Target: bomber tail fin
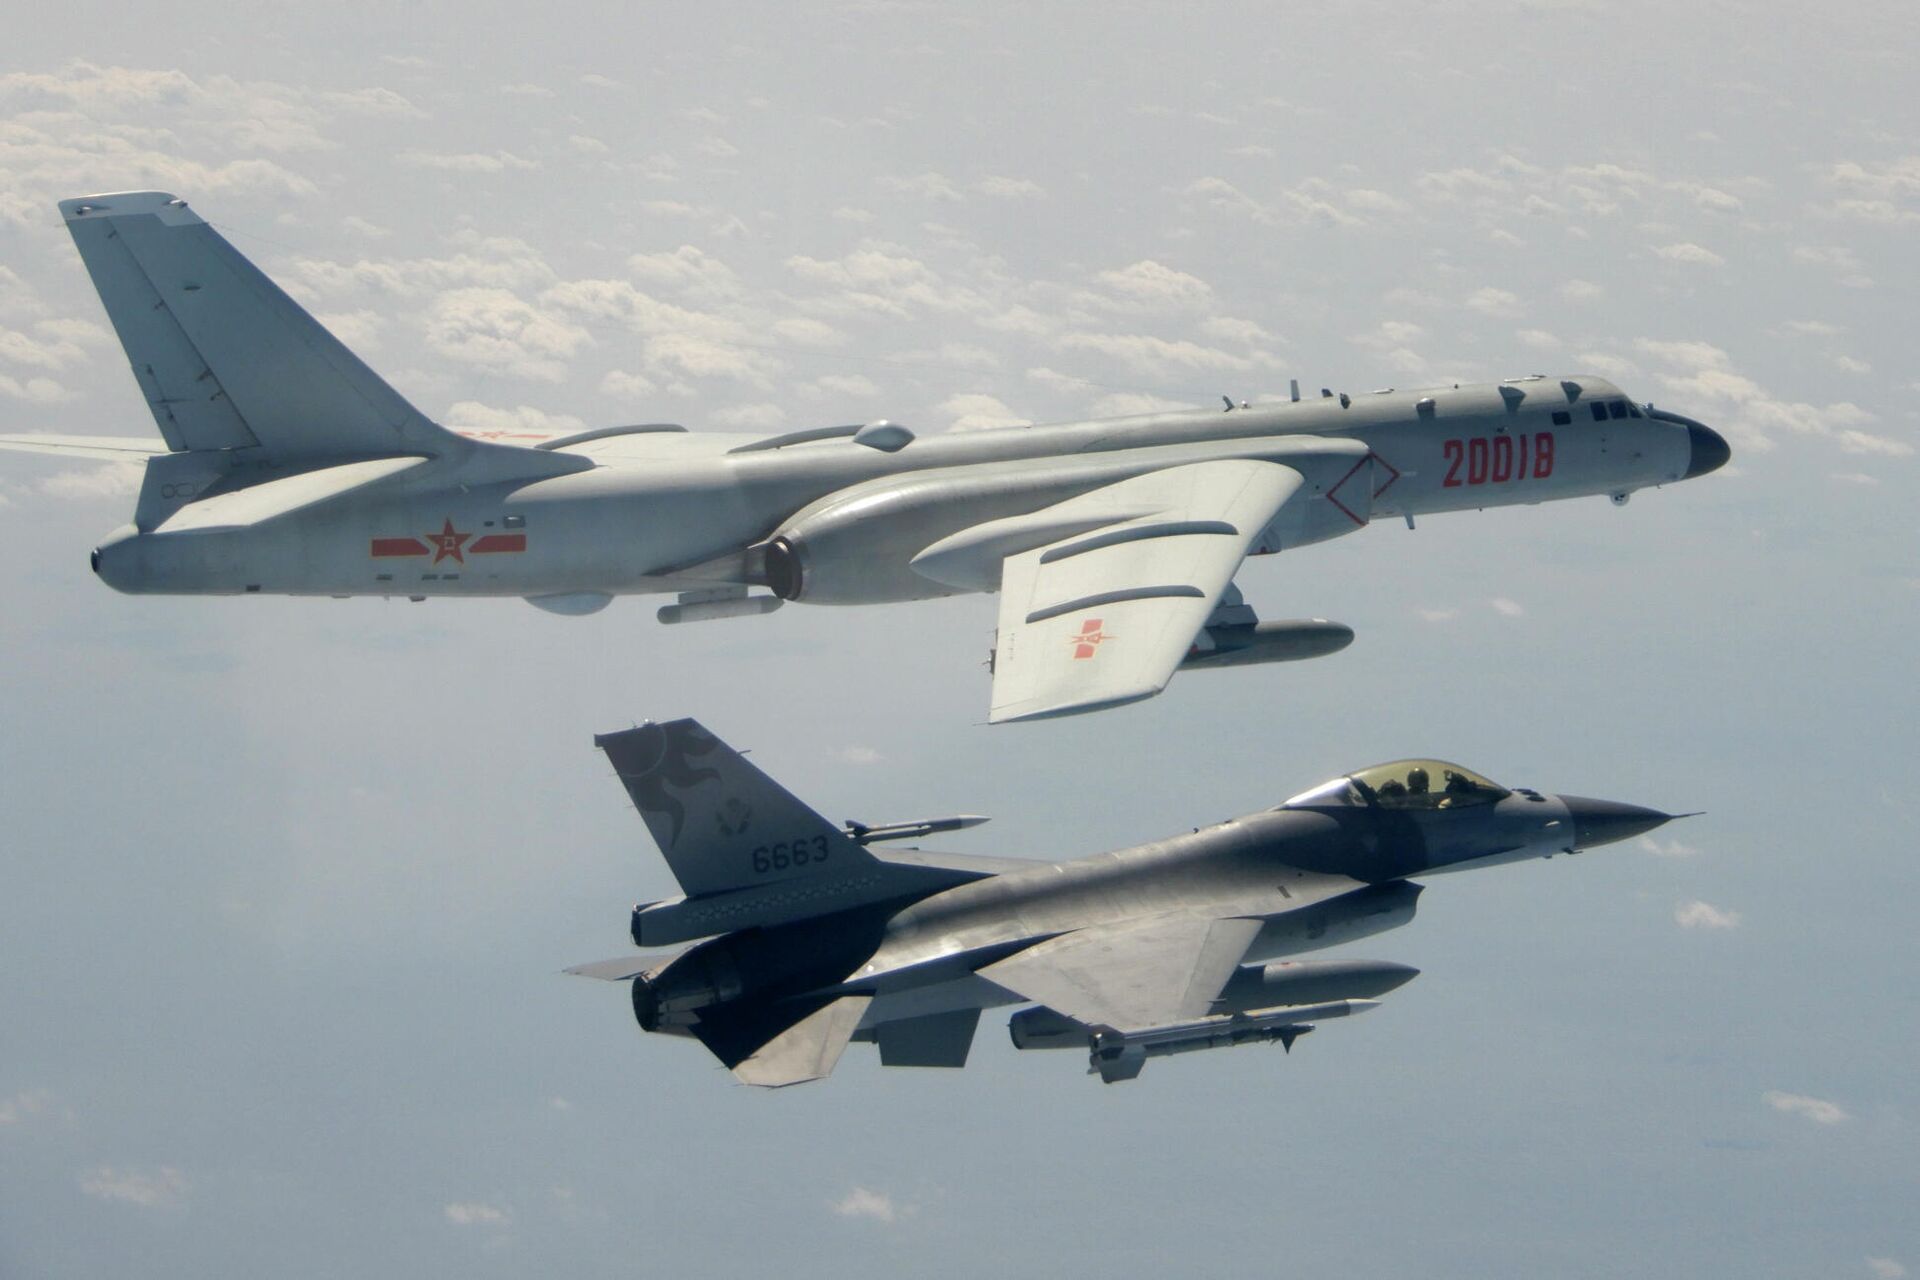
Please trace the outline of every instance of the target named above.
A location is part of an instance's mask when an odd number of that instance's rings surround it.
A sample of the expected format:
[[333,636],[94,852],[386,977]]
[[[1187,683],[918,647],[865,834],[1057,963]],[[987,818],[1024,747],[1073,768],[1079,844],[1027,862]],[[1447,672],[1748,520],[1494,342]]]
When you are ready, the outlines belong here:
[[436,455],[468,443],[427,419],[179,199],[164,192],[129,192],[65,200],[59,206],[162,434],[173,451],[244,450],[273,463],[305,463],[402,454]]

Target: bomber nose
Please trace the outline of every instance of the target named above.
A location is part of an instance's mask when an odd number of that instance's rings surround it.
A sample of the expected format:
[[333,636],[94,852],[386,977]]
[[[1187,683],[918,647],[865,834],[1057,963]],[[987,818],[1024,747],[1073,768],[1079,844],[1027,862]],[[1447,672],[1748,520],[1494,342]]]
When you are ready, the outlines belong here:
[[1573,796],[1561,796],[1573,822],[1575,835],[1574,848],[1580,850],[1628,839],[1655,829],[1672,820],[1675,815],[1631,804]]
[[1683,478],[1692,478],[1717,470],[1730,459],[1731,453],[1728,443],[1718,432],[1697,422],[1688,422],[1687,427],[1690,444],[1690,462]]

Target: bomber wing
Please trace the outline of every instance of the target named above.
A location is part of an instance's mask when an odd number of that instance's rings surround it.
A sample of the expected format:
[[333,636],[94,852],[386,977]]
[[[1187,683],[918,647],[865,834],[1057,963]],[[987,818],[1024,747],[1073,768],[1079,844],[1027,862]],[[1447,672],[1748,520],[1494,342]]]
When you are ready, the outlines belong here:
[[1179,913],[1092,927],[1050,939],[978,970],[979,976],[1088,1025],[1137,1030],[1205,1017],[1262,926],[1260,920]]
[[[1254,460],[1220,460],[1183,465],[1118,482],[1048,509],[1065,520],[1084,512],[1093,528],[1005,559],[990,722],[998,723],[1089,711],[1151,697],[1164,687],[1216,607],[1253,542],[1305,483],[1301,473],[1284,465]],[[1128,513],[1113,523],[1100,523],[1102,512]]]
[[0,435],[0,450],[27,452],[58,456],[83,458],[103,462],[126,461],[142,461],[168,452],[167,444],[157,439],[40,433]]

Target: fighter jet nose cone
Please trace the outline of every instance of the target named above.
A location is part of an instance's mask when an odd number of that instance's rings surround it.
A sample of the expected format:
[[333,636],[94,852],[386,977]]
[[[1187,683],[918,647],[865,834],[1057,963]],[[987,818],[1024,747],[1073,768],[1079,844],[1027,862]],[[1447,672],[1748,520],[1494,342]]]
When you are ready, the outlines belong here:
[[1568,809],[1575,828],[1574,848],[1582,850],[1631,838],[1656,829],[1672,819],[1673,815],[1631,804],[1572,796],[1560,796]]
[[1714,430],[1701,424],[1689,422],[1687,428],[1690,444],[1690,462],[1683,478],[1693,478],[1719,469],[1730,459],[1731,453],[1730,447],[1724,438]]

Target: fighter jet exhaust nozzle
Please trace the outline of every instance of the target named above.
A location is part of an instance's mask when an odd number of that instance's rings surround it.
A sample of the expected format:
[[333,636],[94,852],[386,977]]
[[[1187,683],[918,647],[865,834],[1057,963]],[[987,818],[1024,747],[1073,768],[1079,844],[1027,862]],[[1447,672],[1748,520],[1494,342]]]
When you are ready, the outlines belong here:
[[712,943],[688,951],[656,974],[633,979],[633,1001],[636,1020],[644,1031],[654,1031],[665,1025],[685,1025],[695,1011],[738,998],[744,990],[737,963],[725,947]]
[[1652,831],[1672,820],[1675,816],[1656,810],[1626,803],[1563,795],[1558,798],[1565,804],[1574,825],[1574,847],[1576,851],[1625,840]]

